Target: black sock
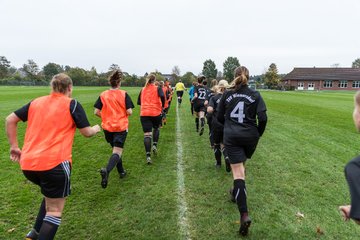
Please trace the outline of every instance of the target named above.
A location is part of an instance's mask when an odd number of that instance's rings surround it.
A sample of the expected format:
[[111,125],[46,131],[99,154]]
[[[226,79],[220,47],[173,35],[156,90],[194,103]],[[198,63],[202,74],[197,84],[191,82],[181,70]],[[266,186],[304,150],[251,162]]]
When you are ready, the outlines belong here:
[[39,240],[50,240],[54,239],[56,233],[59,226],[61,222],[61,218],[59,217],[52,216],[46,215],[44,219],[43,218],[43,223],[39,233]]
[[144,136],[144,144],[147,158],[148,157],[150,157],[151,153],[151,145],[152,137],[150,136]]
[[204,127],[205,123],[205,118],[202,118],[200,119],[201,123],[201,127]]
[[196,128],[198,131],[199,127],[199,118],[195,118]]
[[107,172],[110,173],[112,170],[118,163],[120,159],[120,156],[118,154],[114,153],[113,153],[109,159],[108,163],[106,167]]
[[211,146],[214,146],[214,140],[212,131],[209,131],[209,139]]
[[227,152],[225,147],[224,146],[221,150],[222,154],[223,152],[224,159],[226,159],[228,157]]
[[216,144],[214,144],[214,153],[217,165],[221,165],[221,154],[220,145]]
[[180,98],[179,101],[180,105],[182,102],[182,98]]
[[41,203],[37,217],[35,222],[34,229],[35,229],[37,233],[39,233],[43,222],[43,220],[46,214],[45,202],[45,198],[44,197]]
[[118,173],[124,173],[124,170],[122,162],[122,158],[123,157],[119,156],[119,161],[116,166],[117,168]]
[[157,146],[157,145],[159,138],[160,132],[159,128],[155,128],[157,129],[153,129],[153,145]]
[[247,205],[247,198],[245,182],[243,179],[235,179],[234,182],[234,186],[233,195],[235,199],[238,206],[239,211],[242,217],[243,214],[248,212]]

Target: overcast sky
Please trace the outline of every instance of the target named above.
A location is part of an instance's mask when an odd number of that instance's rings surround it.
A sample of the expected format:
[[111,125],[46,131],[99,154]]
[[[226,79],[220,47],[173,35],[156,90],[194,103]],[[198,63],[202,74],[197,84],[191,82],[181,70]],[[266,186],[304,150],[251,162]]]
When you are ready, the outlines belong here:
[[16,67],[20,67],[29,59],[33,59],[41,68],[50,62],[89,69],[93,66],[100,72],[105,72],[112,63],[118,64],[123,71],[139,75],[156,70],[168,74],[176,64],[183,74],[188,71],[198,74],[202,69],[204,60],[212,59],[216,64],[218,70],[223,71],[223,63],[228,56],[237,57],[241,65],[248,66],[251,75],[263,73],[271,63],[276,63],[280,73],[287,73],[295,67],[329,67],[334,64],[338,64],[342,67],[351,67],[351,63],[360,56],[360,0],[234,0],[99,0],[0,0],[0,56],[4,56]]

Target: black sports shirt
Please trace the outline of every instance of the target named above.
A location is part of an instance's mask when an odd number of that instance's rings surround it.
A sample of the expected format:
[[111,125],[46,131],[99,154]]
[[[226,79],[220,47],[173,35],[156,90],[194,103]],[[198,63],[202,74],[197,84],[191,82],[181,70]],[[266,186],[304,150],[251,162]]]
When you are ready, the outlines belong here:
[[[243,86],[237,90],[230,90],[224,93],[217,107],[217,117],[220,123],[224,123],[224,142],[228,139],[232,138],[244,141],[256,141],[265,129],[267,119],[266,114],[266,106],[259,92],[249,88],[248,86]],[[259,122],[259,126],[261,125],[263,129],[258,129],[258,120]]]

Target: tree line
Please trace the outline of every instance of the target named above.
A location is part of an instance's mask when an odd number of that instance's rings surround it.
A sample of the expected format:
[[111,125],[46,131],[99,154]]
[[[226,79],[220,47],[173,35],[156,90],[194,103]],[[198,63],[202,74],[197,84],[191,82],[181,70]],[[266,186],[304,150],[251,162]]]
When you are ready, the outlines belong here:
[[[34,60],[30,59],[19,68],[12,66],[10,61],[4,56],[0,56],[0,85],[48,85],[53,75],[63,72],[69,75],[72,79],[74,85],[81,86],[107,86],[109,73],[117,69],[120,69],[119,65],[115,64],[110,65],[107,72],[98,73],[95,67],[88,70],[78,67],[64,66],[51,62],[40,68]],[[210,59],[205,60],[203,64],[203,68],[201,72],[208,80],[217,79],[225,79],[231,82],[234,78],[234,69],[241,65],[237,57],[229,57],[224,61],[222,71],[218,70],[214,61]],[[266,72],[260,75],[254,75],[249,78],[258,87],[263,87],[271,89],[276,89],[280,88],[280,81],[284,74],[279,74],[275,63],[271,63]],[[167,79],[174,83],[181,79],[186,86],[190,86],[197,79],[197,75],[189,71],[182,75],[178,66],[174,66],[170,74],[163,74],[155,69],[154,73],[159,81]],[[148,72],[141,76],[124,72],[122,83],[123,86],[144,86]],[[352,68],[360,68],[360,57],[352,63]]]

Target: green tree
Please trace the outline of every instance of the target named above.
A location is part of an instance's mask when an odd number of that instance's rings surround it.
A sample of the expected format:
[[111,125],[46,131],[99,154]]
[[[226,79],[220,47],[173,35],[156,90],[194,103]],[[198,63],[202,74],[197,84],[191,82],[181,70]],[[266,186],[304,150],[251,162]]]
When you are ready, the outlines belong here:
[[206,78],[211,79],[215,79],[217,75],[217,71],[216,67],[215,62],[210,59],[207,59],[203,64],[203,68],[202,73]]
[[91,83],[91,78],[90,74],[87,73],[87,71],[81,68],[77,67],[73,68],[70,68],[67,72],[67,73],[71,78],[72,80],[74,85],[88,85],[90,81]]
[[267,72],[265,73],[264,80],[266,86],[271,89],[275,89],[278,87],[280,80],[280,76],[279,78],[277,67],[275,63],[272,63],[269,67]]
[[50,80],[53,76],[64,71],[64,69],[59,64],[53,63],[49,63],[44,66],[42,71],[43,71],[44,76],[46,80]]
[[231,81],[234,79],[234,71],[236,68],[236,67],[240,66],[239,60],[235,57],[228,57],[223,64],[223,76],[226,80]]
[[26,64],[23,64],[22,70],[27,74],[28,79],[33,80],[33,79],[38,80],[39,66],[31,59],[30,58]]
[[191,72],[186,72],[181,78],[182,82],[187,86],[188,86],[188,87],[192,85],[193,82],[197,80],[196,76]]
[[357,58],[352,64],[352,68],[360,68],[360,58]]
[[121,70],[118,64],[111,64],[108,70],[110,72],[112,72],[116,70]]
[[0,56],[0,79],[7,77],[9,73],[10,63],[5,56]]
[[175,81],[176,83],[180,78],[180,68],[178,66],[174,66],[172,69],[172,77]]

